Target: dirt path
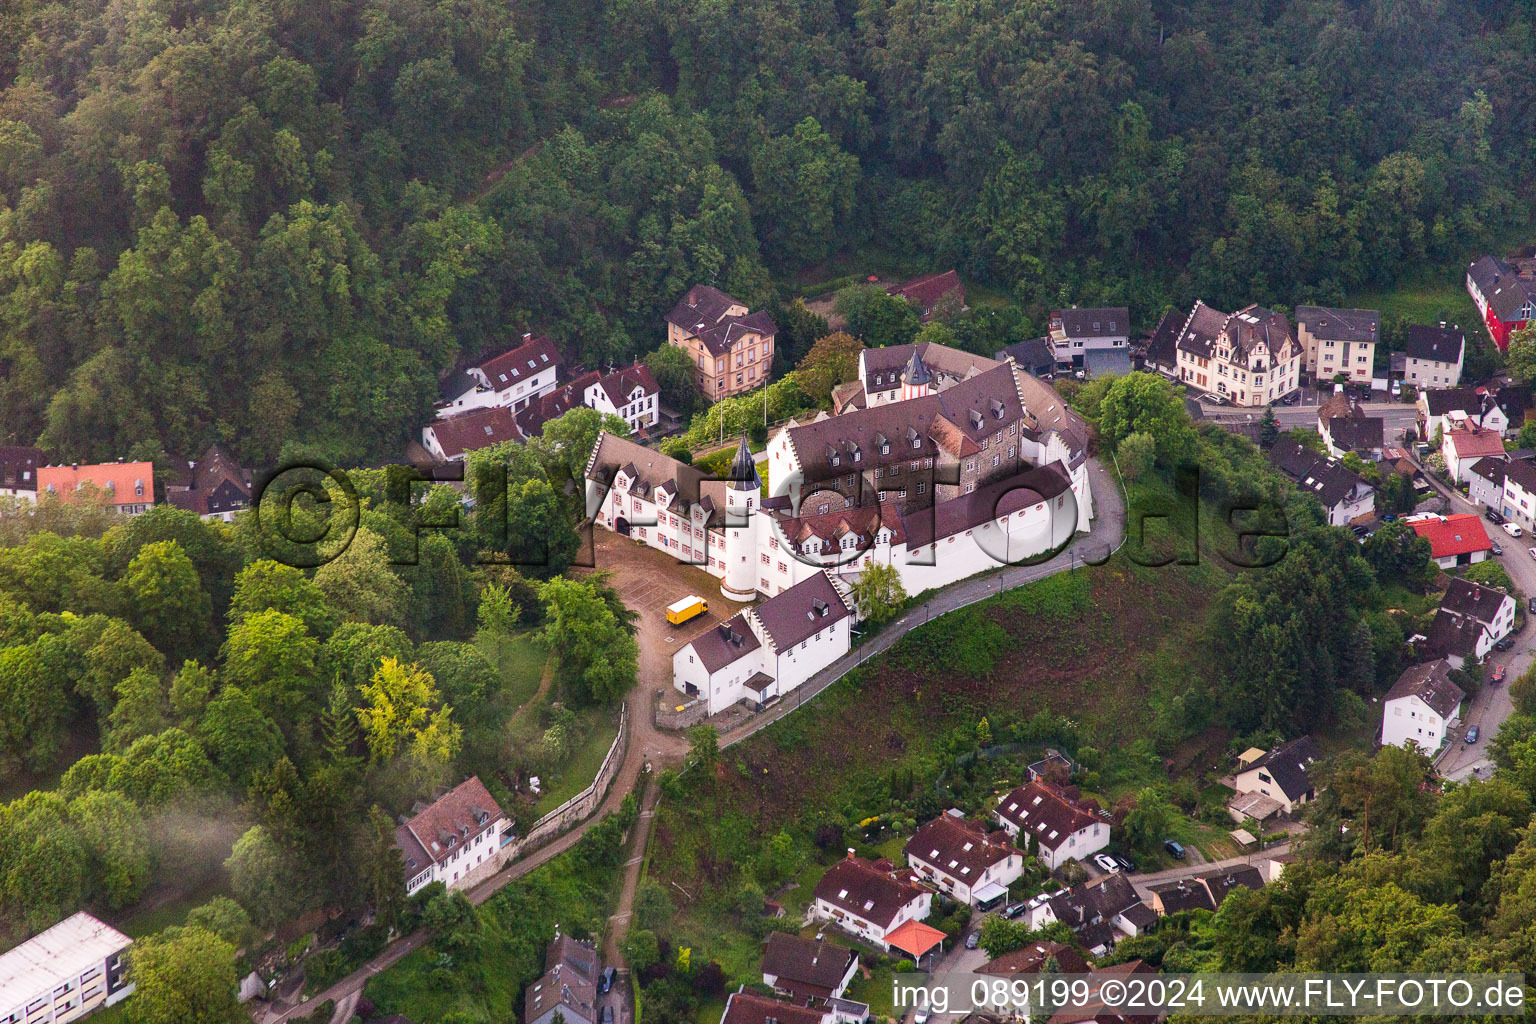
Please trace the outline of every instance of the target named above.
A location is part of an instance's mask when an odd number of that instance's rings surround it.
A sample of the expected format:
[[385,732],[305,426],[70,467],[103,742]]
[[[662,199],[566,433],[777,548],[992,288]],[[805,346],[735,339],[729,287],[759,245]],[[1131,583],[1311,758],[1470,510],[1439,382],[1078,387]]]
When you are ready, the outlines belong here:
[[631,837],[629,856],[624,865],[624,880],[618,904],[606,930],[603,942],[604,964],[624,970],[627,966],[622,954],[622,939],[628,930],[633,913],[634,903],[645,857],[645,852],[653,827],[660,795],[659,787],[652,777],[645,780],[639,815]]
[[507,724],[509,728],[520,720],[531,711],[541,706],[544,698],[548,693],[553,683],[555,675],[555,660],[552,653],[546,658],[539,684],[534,694],[509,717]]

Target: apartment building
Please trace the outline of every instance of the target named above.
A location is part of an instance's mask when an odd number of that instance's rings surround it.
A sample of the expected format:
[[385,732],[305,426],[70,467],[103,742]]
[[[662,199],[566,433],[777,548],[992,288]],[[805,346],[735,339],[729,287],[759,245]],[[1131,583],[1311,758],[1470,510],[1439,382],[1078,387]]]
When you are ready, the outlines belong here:
[[77,913],[0,956],[0,1024],[67,1024],[106,1006],[115,1005],[134,991],[134,985],[126,979],[123,955],[133,940],[85,912]]
[[767,384],[771,377],[772,356],[776,326],[766,311],[749,312],[745,304],[712,286],[696,284],[667,315],[667,343],[687,350],[694,360],[698,387],[712,402]]

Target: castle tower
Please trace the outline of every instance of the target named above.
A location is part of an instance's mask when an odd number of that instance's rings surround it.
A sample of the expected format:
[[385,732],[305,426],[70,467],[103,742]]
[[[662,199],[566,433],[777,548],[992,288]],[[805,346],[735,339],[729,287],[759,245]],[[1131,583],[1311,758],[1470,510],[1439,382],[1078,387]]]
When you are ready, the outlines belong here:
[[733,601],[750,601],[757,595],[757,538],[762,483],[744,433],[727,476],[726,502],[727,510],[725,533],[725,573],[721,586],[722,595]]
[[902,401],[931,394],[932,374],[919,357],[917,348],[914,344],[911,358],[902,374]]

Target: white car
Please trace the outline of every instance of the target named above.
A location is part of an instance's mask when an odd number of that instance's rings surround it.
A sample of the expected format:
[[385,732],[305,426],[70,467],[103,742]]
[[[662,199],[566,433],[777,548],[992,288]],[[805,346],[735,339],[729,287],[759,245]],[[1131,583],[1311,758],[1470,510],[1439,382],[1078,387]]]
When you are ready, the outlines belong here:
[[1517,524],[1509,522],[1504,522],[1501,527],[1511,536],[1517,538],[1523,535],[1522,528]]
[[1107,873],[1119,873],[1120,867],[1112,858],[1105,854],[1101,853],[1094,855],[1093,860],[1094,864]]
[[1528,549],[1529,554],[1534,558],[1536,558],[1536,547],[1532,547]]

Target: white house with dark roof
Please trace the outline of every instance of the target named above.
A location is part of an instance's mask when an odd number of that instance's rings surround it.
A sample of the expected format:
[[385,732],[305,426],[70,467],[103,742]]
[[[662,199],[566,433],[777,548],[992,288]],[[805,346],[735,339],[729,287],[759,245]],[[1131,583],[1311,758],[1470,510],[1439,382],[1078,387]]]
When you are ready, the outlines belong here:
[[689,697],[706,701],[709,714],[715,714],[743,700],[758,707],[790,692],[850,650],[854,610],[840,583],[822,570],[793,586],[696,636],[674,654],[674,687]]
[[495,873],[503,865],[502,849],[513,841],[512,824],[478,778],[473,776],[426,805],[417,804],[413,816],[396,828],[395,845],[401,852],[406,875],[406,891],[409,896],[434,881],[441,881],[449,888],[465,888]]
[[1002,798],[992,813],[1002,827],[1029,847],[1048,868],[1054,870],[1071,860],[1083,861],[1109,844],[1111,831],[1110,823],[1049,782],[1039,779],[1016,788]]
[[1502,434],[1509,430],[1510,424],[1507,415],[1494,399],[1484,389],[1443,387],[1420,389],[1417,405],[1421,439],[1432,441],[1437,432],[1449,432],[1453,430],[1487,430]]
[[918,884],[910,868],[897,867],[884,860],[873,862],[855,856],[850,849],[847,856],[830,867],[815,886],[811,914],[815,919],[829,921],[884,950],[891,949],[887,936],[909,921],[921,921],[930,914],[933,892]]
[[601,972],[599,957],[593,944],[575,939],[568,935],[557,934],[546,949],[546,972],[525,990],[524,1024],[554,1024],[558,1019],[570,1024],[599,1024],[598,983]]
[[1048,337],[1058,364],[1084,368],[1090,354],[1108,351],[1128,352],[1130,321],[1128,307],[1101,307],[1081,308],[1073,307],[1051,311],[1048,320]]
[[830,942],[807,939],[776,930],[769,933],[761,963],[763,983],[802,1004],[841,998],[851,983],[859,964],[858,955],[853,949]]
[[1428,663],[1412,666],[1403,672],[1384,698],[1380,744],[1406,747],[1412,743],[1431,755],[1445,742],[1450,732],[1460,722],[1461,706],[1467,694],[1449,678],[1450,665],[1445,659],[1439,659]]
[[1234,777],[1234,788],[1239,796],[1255,793],[1274,801],[1281,812],[1289,813],[1317,797],[1311,766],[1320,759],[1319,751],[1310,737],[1304,735],[1275,747],[1247,763]]
[[550,339],[525,333],[519,345],[478,365],[468,366],[454,372],[441,385],[437,416],[443,418],[486,407],[503,407],[518,411],[555,388],[561,363],[558,352]]
[[1345,373],[1351,381],[1368,383],[1372,380],[1375,348],[1379,341],[1380,315],[1378,310],[1306,306],[1296,306],[1295,313],[1297,339],[1303,350],[1305,368],[1320,381],[1333,379],[1339,373]]
[[1465,476],[1468,486],[1468,499],[1480,507],[1497,510],[1502,506],[1504,491],[1505,468],[1508,461],[1507,455],[1480,458],[1465,469]]
[[1142,901],[1132,884],[1123,874],[1115,873],[1082,883],[1026,909],[1022,919],[1029,930],[1038,930],[1054,922],[1064,923],[1077,934],[1084,947],[1096,957],[1112,949],[1120,938],[1139,935],[1156,926],[1156,913]]
[[1374,514],[1374,488],[1336,459],[1314,451],[1299,443],[1281,440],[1271,447],[1269,458],[1272,464],[1295,483],[1299,489],[1316,497],[1325,509],[1329,525],[1345,526]]
[[932,884],[952,899],[986,909],[1006,899],[1008,886],[1023,873],[1024,853],[1011,843],[1004,832],[988,833],[980,823],[966,820],[958,811],[950,811],[920,826],[904,848],[908,864],[922,881]]
[[1536,529],[1536,464],[1528,459],[1514,459],[1505,463],[1502,499],[1498,508],[1504,516],[1528,530]]
[[1453,578],[1444,595],[1427,637],[1427,649],[1432,655],[1444,658],[1457,667],[1462,667],[1467,659],[1484,659],[1497,642],[1512,633],[1516,609],[1516,599],[1502,591],[1482,586],[1460,578]]
[[1455,388],[1460,384],[1465,348],[1464,336],[1459,328],[1447,327],[1443,322],[1437,327],[1422,325],[1411,325],[1407,328],[1403,352],[1393,353],[1391,371],[1406,383],[1422,388]]

